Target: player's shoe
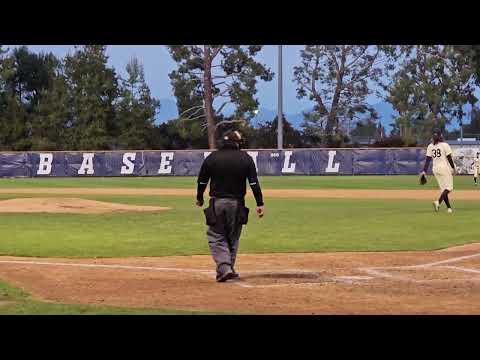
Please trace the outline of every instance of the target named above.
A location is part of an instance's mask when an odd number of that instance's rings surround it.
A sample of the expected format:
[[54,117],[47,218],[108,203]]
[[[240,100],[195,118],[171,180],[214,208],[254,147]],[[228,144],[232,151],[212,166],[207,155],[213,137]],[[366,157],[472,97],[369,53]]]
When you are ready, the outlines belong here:
[[233,272],[231,271],[226,271],[228,272],[218,275],[217,274],[216,281],[219,282],[224,282],[228,280],[232,279],[233,275]]
[[437,213],[439,211],[439,207],[440,205],[438,201],[434,201],[433,204],[434,209]]
[[453,210],[450,208],[448,208],[447,211],[447,213],[453,213]]

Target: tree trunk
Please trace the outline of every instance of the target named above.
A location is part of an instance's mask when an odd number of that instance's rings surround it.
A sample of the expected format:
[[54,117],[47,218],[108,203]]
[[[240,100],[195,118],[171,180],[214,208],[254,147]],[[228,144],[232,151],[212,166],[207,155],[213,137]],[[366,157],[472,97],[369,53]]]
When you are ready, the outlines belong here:
[[340,67],[337,73],[336,80],[337,82],[335,92],[332,101],[331,105],[330,112],[327,118],[326,130],[327,134],[327,138],[329,138],[334,134],[332,134],[334,126],[337,124],[338,120],[337,115],[338,109],[338,105],[340,98],[340,94],[343,88],[343,80],[345,69],[346,51],[344,46],[342,53],[341,62]]
[[203,81],[204,91],[203,98],[204,96],[205,109],[207,124],[207,128],[209,148],[211,150],[215,149],[216,146],[215,141],[216,126],[215,125],[215,119],[213,107],[213,98],[212,87],[211,68],[212,62],[210,50],[209,46],[205,44],[204,51],[204,72]]

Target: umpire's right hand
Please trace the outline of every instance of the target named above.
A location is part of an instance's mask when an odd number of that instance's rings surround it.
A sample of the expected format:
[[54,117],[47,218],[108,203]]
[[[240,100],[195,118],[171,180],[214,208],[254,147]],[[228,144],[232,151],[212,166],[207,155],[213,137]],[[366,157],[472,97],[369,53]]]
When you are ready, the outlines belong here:
[[257,214],[259,218],[262,218],[264,215],[265,209],[264,211],[264,206],[258,206],[256,209]]

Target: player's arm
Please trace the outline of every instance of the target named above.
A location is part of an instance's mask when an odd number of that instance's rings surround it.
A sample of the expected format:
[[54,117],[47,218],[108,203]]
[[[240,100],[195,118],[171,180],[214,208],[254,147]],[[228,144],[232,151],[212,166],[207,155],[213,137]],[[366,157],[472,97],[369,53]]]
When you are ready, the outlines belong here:
[[455,167],[452,157],[451,153],[450,155],[447,155],[447,159],[452,169],[455,170]]
[[425,175],[429,167],[432,160],[432,148],[430,144],[427,148],[426,155],[426,157],[423,170],[421,173],[421,175]]
[[447,144],[446,143],[445,150],[446,157],[452,169],[455,171],[455,166],[452,157],[453,151],[452,153],[451,147]]
[[425,159],[424,167],[422,173],[422,174],[426,174],[427,171],[429,167],[432,160],[432,157],[430,156],[426,156],[426,161]]
[[263,196],[260,185],[254,161],[250,156],[249,159],[248,173],[247,178],[252,191],[256,201],[257,207],[257,213],[261,218],[264,213],[264,208]]
[[197,183],[197,197],[196,195],[197,203],[196,201],[197,206],[203,206],[204,202],[204,198],[203,196],[211,176],[207,159],[202,163],[202,165],[198,176]]

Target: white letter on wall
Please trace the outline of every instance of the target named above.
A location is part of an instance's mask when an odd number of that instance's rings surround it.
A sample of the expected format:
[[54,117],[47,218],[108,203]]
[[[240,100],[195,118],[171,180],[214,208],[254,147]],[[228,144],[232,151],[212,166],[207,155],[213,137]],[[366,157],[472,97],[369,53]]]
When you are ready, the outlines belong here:
[[40,157],[39,162],[39,166],[37,171],[37,175],[48,175],[51,173],[53,158],[53,154],[49,153],[40,153],[39,156]]
[[295,171],[296,163],[291,163],[290,165],[290,157],[292,156],[293,152],[291,151],[285,151],[285,155],[284,162],[282,170],[282,173],[294,173]]
[[136,153],[125,153],[123,156],[123,164],[124,164],[121,168],[121,174],[133,174],[134,169],[134,165],[133,161],[135,161],[136,155]]
[[94,154],[95,153],[84,153],[83,156],[83,160],[80,169],[79,168],[78,173],[79,175],[86,174],[94,174],[93,162]]
[[163,153],[162,151],[161,156],[161,158],[160,167],[158,171],[158,174],[170,174],[172,170],[172,166],[170,164],[174,157],[174,153],[172,152],[167,152]]
[[339,169],[340,163],[336,162],[338,163],[333,164],[335,155],[336,155],[336,151],[329,151],[328,154],[329,158],[328,159],[328,164],[326,169],[325,170],[326,173],[338,173],[339,171]]
[[258,152],[247,152],[252,158],[255,164],[255,166],[258,173],[258,169],[257,162]]

